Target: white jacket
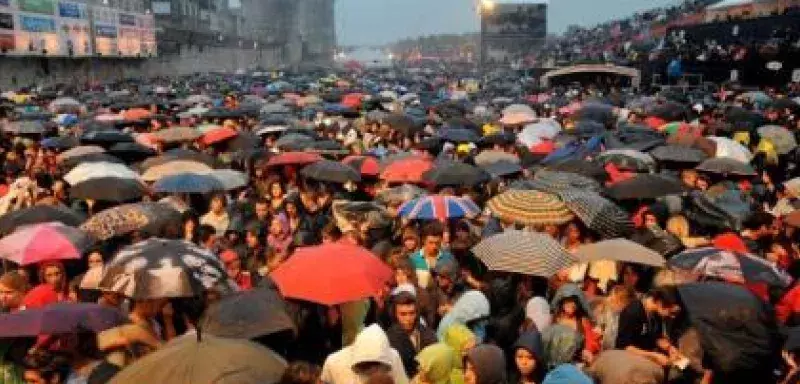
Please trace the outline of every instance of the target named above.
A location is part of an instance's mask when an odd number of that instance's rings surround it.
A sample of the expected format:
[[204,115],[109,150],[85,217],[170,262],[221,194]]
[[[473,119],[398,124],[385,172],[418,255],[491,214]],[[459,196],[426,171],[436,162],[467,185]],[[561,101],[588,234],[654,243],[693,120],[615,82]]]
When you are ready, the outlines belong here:
[[372,324],[359,333],[353,344],[342,349],[328,356],[323,365],[321,379],[325,384],[353,384],[364,383],[368,378],[358,374],[353,368],[356,364],[366,362],[379,362],[391,367],[391,373],[395,384],[408,384],[408,378],[398,352],[390,346],[388,338],[382,328],[376,324]]

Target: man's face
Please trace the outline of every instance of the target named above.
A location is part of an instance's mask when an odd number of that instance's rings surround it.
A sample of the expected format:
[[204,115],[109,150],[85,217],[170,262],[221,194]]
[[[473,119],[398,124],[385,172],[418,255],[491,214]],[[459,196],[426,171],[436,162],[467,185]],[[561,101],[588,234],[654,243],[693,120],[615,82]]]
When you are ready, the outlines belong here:
[[438,255],[440,247],[442,243],[442,236],[425,236],[425,240],[423,245],[425,254],[429,256]]
[[659,302],[657,306],[657,311],[660,317],[665,318],[674,318],[679,314],[680,310],[680,306],[676,305],[666,305]]
[[255,207],[255,213],[258,220],[264,221],[266,220],[269,213],[269,208],[267,204],[263,203],[257,203]]
[[395,308],[395,313],[398,323],[404,331],[409,331],[413,330],[416,324],[417,316],[417,310],[415,305],[411,304],[398,304]]
[[14,308],[19,306],[21,302],[22,298],[22,293],[18,291],[9,288],[3,285],[0,285],[0,306],[7,308]]

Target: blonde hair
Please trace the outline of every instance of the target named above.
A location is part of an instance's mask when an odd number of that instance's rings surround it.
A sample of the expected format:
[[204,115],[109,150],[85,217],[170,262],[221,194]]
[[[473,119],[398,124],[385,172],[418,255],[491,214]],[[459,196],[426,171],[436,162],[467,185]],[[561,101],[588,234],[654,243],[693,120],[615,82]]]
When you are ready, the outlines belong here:
[[676,236],[680,238],[684,238],[690,236],[690,225],[687,219],[682,215],[674,215],[669,218],[666,224],[666,230]]

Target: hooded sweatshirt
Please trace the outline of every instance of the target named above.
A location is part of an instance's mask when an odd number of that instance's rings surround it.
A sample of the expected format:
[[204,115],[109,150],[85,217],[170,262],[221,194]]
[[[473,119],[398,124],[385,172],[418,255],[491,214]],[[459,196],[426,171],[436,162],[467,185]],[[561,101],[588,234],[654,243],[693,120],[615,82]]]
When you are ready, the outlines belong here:
[[466,347],[470,344],[476,342],[476,337],[469,328],[462,324],[454,324],[446,329],[442,338],[443,342],[452,348],[455,354],[454,357],[453,372],[450,379],[451,384],[463,384],[464,380],[463,376],[464,372],[463,357],[466,351]]
[[342,349],[328,356],[323,365],[321,379],[324,383],[335,384],[365,383],[368,378],[361,375],[354,369],[357,364],[369,362],[378,362],[390,367],[390,374],[396,384],[407,384],[408,380],[399,353],[390,346],[388,338],[378,324],[372,324],[358,334],[353,344]]
[[492,345],[484,344],[476,347],[467,354],[467,359],[474,368],[477,376],[477,384],[505,384],[507,381],[505,368],[506,362],[503,351],[499,347]]
[[419,365],[419,374],[424,376],[426,382],[436,384],[449,384],[451,376],[454,370],[455,352],[450,346],[442,343],[436,343],[425,348],[417,355],[416,360]]
[[[532,330],[533,331],[528,331],[522,334],[513,345],[513,354],[516,354],[517,349],[523,349],[532,354],[538,368],[539,367],[544,367],[544,362],[543,358],[544,354],[544,349],[541,335],[538,331]],[[514,377],[512,382],[521,382],[519,371],[515,369],[514,372]]]
[[593,384],[593,381],[575,366],[571,364],[563,364],[551,371],[544,379],[543,384]]
[[[441,321],[437,330],[437,336],[441,339],[445,331],[449,327],[454,324],[467,324],[478,319],[487,318],[490,314],[490,304],[487,298],[482,292],[476,290],[472,290],[464,293],[456,302],[450,312],[447,313]],[[477,327],[472,329],[480,341],[484,335],[483,332],[483,327]]]

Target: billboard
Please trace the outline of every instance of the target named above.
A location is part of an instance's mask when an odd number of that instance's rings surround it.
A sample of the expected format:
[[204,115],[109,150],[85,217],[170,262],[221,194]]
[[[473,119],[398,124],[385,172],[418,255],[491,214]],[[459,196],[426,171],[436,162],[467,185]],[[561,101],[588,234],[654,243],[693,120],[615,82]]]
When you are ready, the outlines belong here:
[[94,33],[95,53],[102,56],[119,56],[118,37],[118,10],[108,7],[94,6],[92,9],[92,20],[94,28]]
[[38,14],[49,15],[51,16],[55,14],[56,8],[56,0],[18,0],[18,10],[22,12],[33,13]]
[[483,55],[483,59],[487,65],[516,66],[523,66],[531,63],[537,52],[543,44],[547,34],[547,3],[542,1],[534,1],[527,3],[497,3],[493,8],[482,13],[481,26],[481,33],[482,45],[486,51]]
[[88,8],[86,4],[64,1],[60,1],[58,5],[58,21],[57,19],[59,38],[61,42],[58,54],[65,56],[74,56],[78,57],[89,56],[93,53],[91,46],[91,30],[89,20]]

